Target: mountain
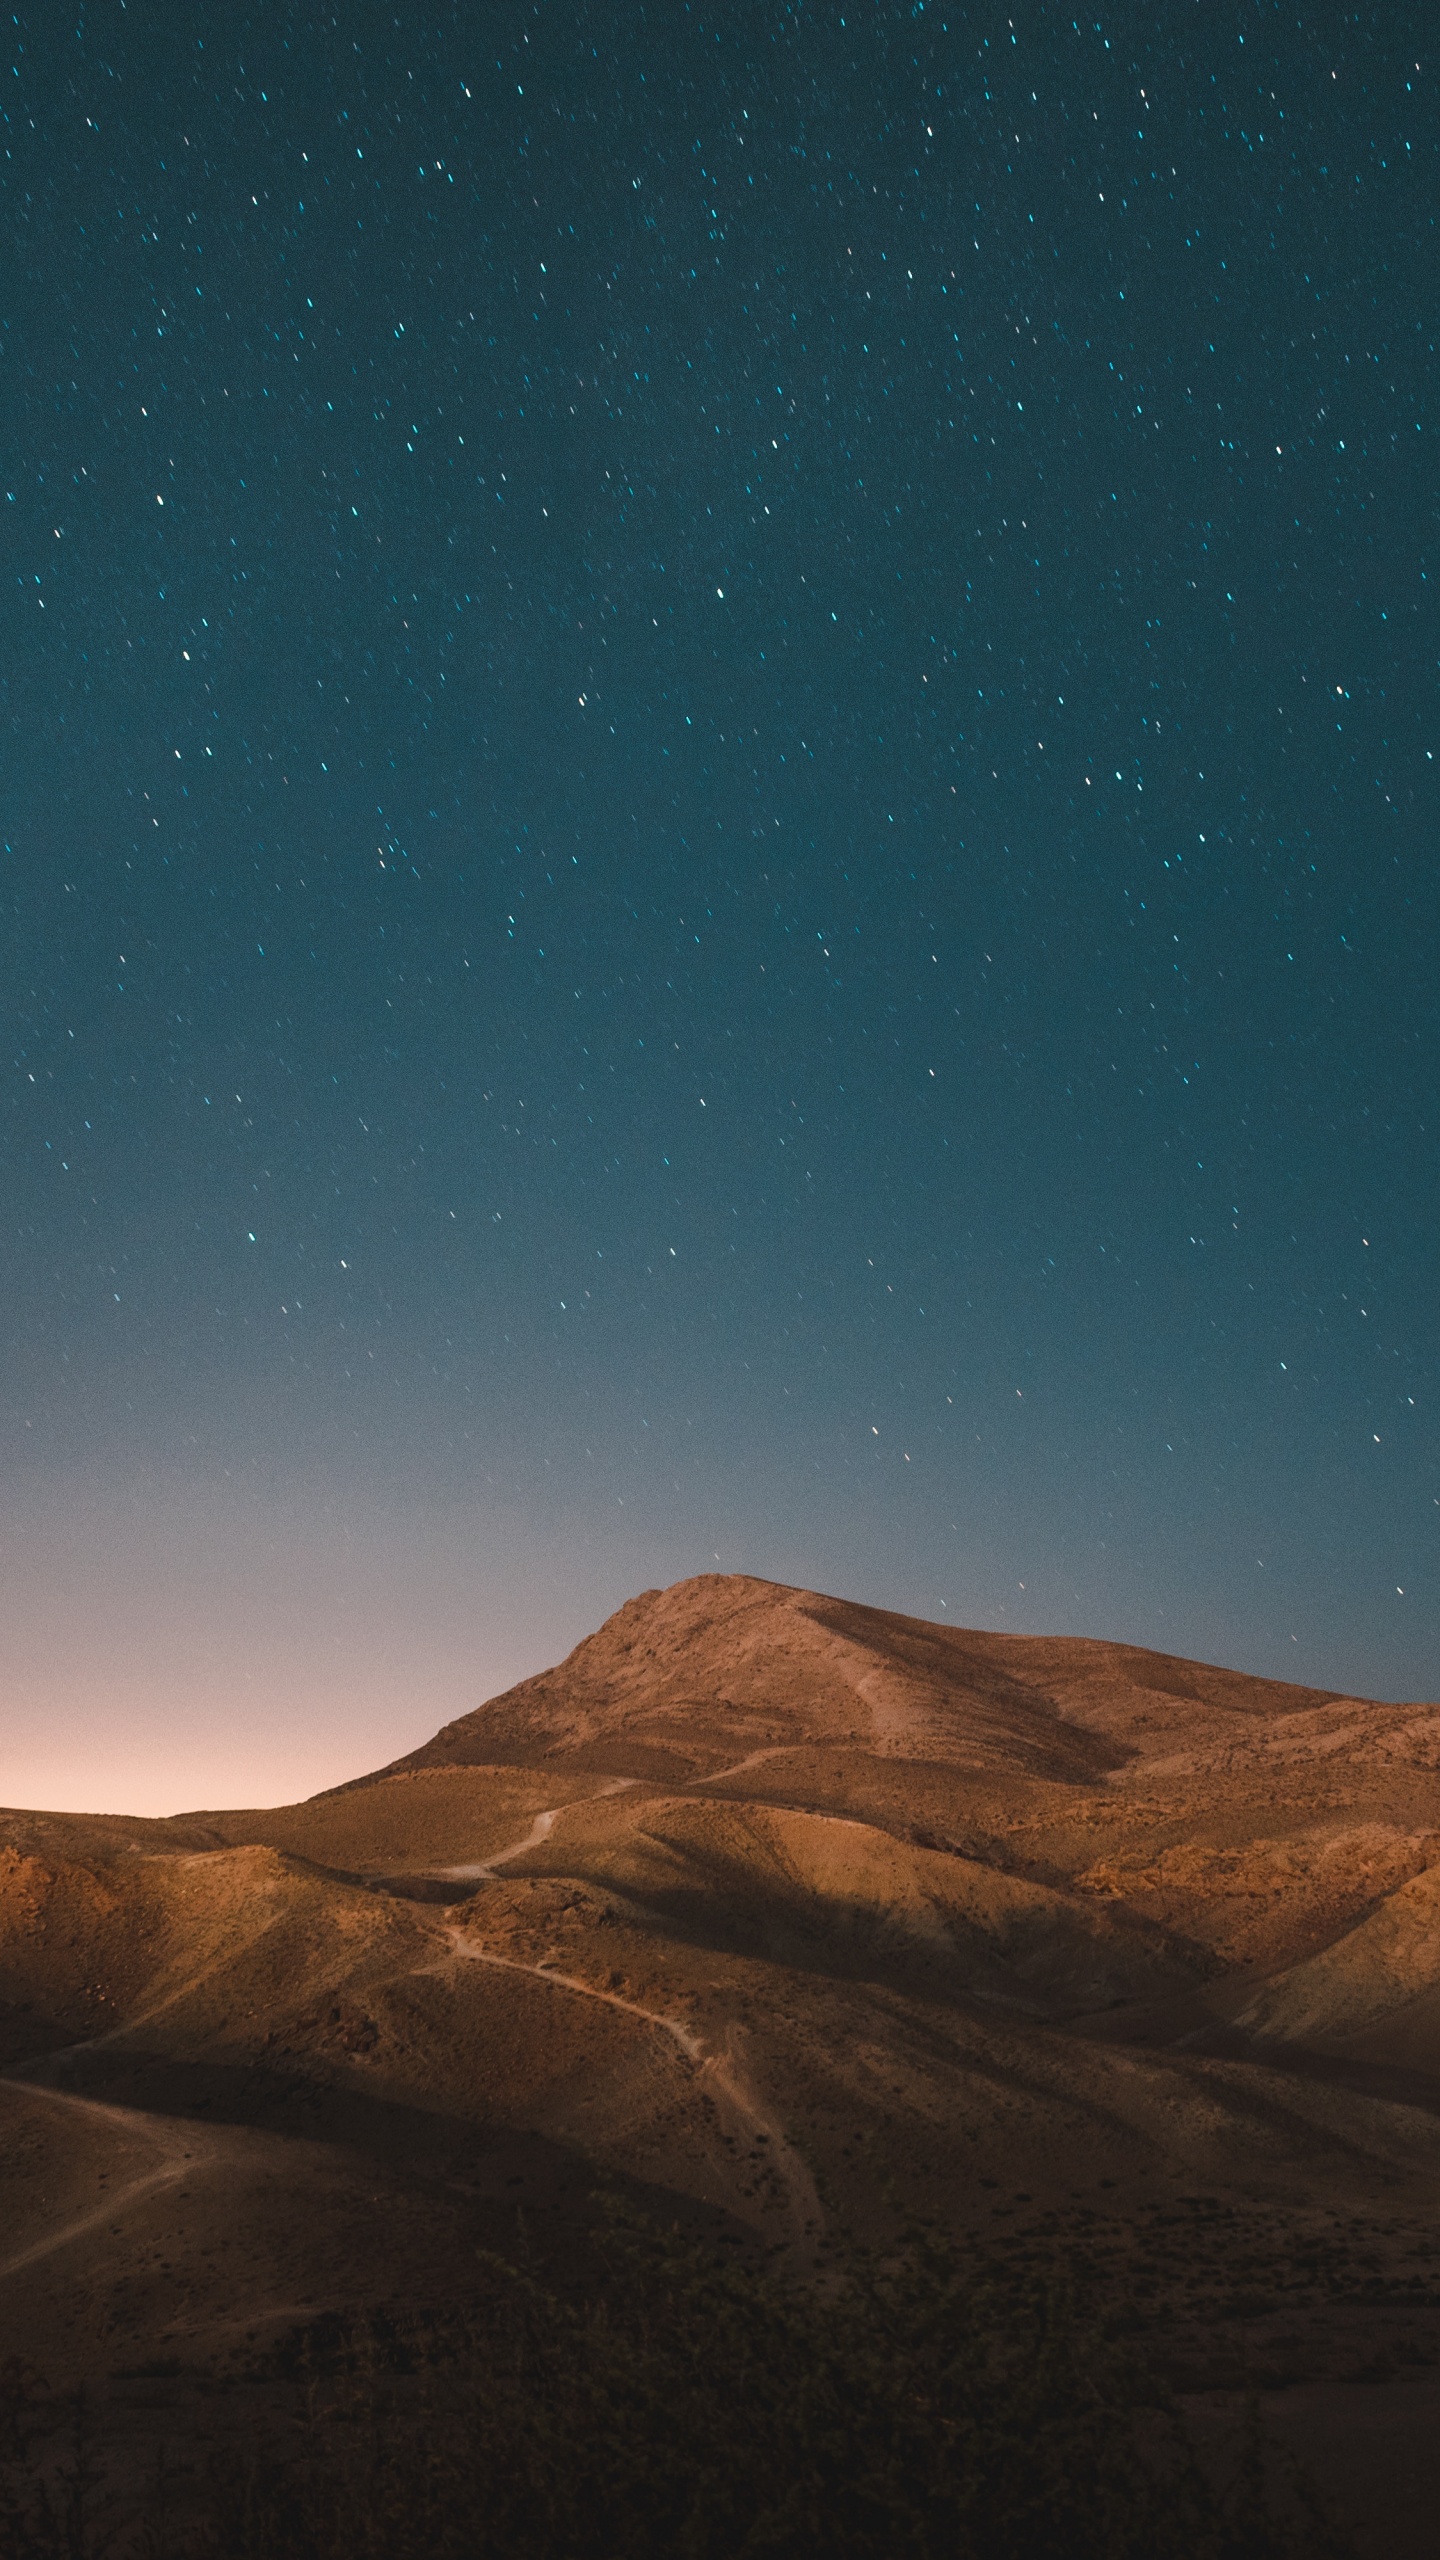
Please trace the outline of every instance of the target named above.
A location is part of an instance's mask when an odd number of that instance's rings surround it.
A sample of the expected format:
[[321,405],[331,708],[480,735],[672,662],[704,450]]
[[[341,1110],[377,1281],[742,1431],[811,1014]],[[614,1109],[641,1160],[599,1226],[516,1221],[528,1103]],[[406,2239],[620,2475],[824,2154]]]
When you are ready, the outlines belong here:
[[1271,2391],[1277,2426],[1399,2550],[1440,2484],[1435,2199],[1440,2140],[1440,1707],[1370,1703],[1107,1643],[955,1630],[744,1577],[708,1575],[632,1599],[557,1667],[479,1706],[411,1755],[301,1806],[162,1821],[0,1814],[0,2348],[103,2387],[136,2442],[150,2441],[121,2374],[166,2361],[181,2399],[231,2354],[261,2355],[309,2320],[357,2306],[440,2306],[474,2291],[479,2252],[530,2251],[584,2283],[603,2190],[736,2251],[777,2250],[808,2281],[847,2235],[881,2247],[916,2217],[949,2232],[992,2275],[1077,2255],[1115,2319],[1130,2322],[1202,2418],[1246,2375]]
[[825,1746],[976,1772],[990,1768],[1071,1782],[1094,1779],[1132,1759],[1244,1737],[1259,1725],[1334,1703],[1328,1694],[1250,1679],[1129,1647],[983,1634],[938,1626],[745,1577],[707,1574],[629,1602],[558,1666],[482,1705],[380,1775],[442,1765],[567,1763],[662,1782],[712,1777],[738,1758]]

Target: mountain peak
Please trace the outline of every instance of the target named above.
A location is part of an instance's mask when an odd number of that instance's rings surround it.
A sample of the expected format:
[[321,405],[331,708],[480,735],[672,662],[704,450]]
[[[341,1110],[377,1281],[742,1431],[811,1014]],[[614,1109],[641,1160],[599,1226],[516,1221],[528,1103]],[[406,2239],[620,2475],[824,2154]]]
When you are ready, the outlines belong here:
[[707,1779],[752,1754],[825,1748],[1092,1784],[1127,1763],[1224,1746],[1253,1747],[1261,1732],[1332,1705],[1333,1695],[1093,1639],[998,1634],[933,1623],[745,1575],[710,1573],[634,1595],[557,1665],[475,1708],[374,1777],[433,1767],[563,1762],[608,1774],[658,1780]]

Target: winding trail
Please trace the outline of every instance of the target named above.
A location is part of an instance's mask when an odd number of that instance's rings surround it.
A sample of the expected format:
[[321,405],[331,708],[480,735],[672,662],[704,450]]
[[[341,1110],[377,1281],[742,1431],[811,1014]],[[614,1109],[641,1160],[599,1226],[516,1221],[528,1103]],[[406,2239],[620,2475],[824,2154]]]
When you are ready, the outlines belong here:
[[790,2143],[779,2120],[769,2112],[733,2055],[713,2054],[679,2021],[550,1966],[505,1956],[474,1942],[462,1927],[452,1924],[446,1931],[458,1959],[528,1975],[560,1991],[595,2001],[638,2019],[669,2038],[723,2113],[728,2111],[745,2137],[762,2139],[767,2147],[765,2165],[777,2173],[785,2192],[785,2212],[791,2244],[803,2255],[812,2255],[825,2221],[809,2168]]
[[447,1932],[459,1958],[533,1976],[557,1987],[598,2001],[638,2018],[669,2035],[687,2060],[702,2065],[707,2057],[697,2038],[679,2022],[651,2011],[617,1993],[596,1987],[577,1977],[540,1963],[531,1963],[496,1953],[470,1941],[462,1927],[452,1925]]
[[[0,2263],[0,2281],[41,2260],[113,2218],[148,2193],[223,2164],[230,2154],[216,2132],[190,2122],[79,2095],[37,2075],[62,2069],[81,2056],[105,2051],[173,2008],[200,1987],[230,1958],[232,1950],[224,1948],[207,1963],[152,2003],[95,2034],[67,2046],[28,2058],[0,2076],[0,2085],[154,2143],[161,2156],[159,2165],[114,2189],[99,2208],[75,2218]],[[175,1853],[181,1863],[195,1863],[206,1853]]]
[[[676,2019],[545,1963],[529,1962],[485,1948],[464,1926],[452,1924],[445,1929],[454,1962],[481,1963],[498,1970],[529,1975],[563,1995],[591,2000],[637,2020],[666,2039],[712,2105],[747,2145],[746,2169],[768,2168],[781,2190],[788,2240],[799,2256],[811,2257],[825,2222],[809,2169],[762,2100],[734,2052],[710,2052],[691,2029]],[[0,2087],[154,2145],[157,2161],[108,2193],[103,2200],[0,2261],[0,2282],[13,2277],[117,2219],[141,2198],[222,2166],[228,2154],[213,2130],[81,2095],[30,2073],[51,2073],[86,2053],[118,2041],[149,2017],[171,2007],[193,1983],[169,1992],[150,2010],[58,2051],[36,2056],[0,2076]],[[571,1806],[561,1805],[538,1813],[522,1836],[483,1859],[430,1871],[451,1880],[482,1882],[548,1840],[558,1818]],[[577,1809],[617,1795],[640,1781],[616,1777],[589,1796],[569,1800]],[[743,2219],[774,2230],[765,2209],[747,2199],[737,2206]]]
[[692,1785],[708,1787],[746,1771],[793,1748],[789,1743],[760,1747],[738,1761],[694,1780]]
[[[441,1878],[456,1881],[479,1881],[490,1877],[496,1868],[509,1863],[527,1853],[548,1837],[560,1812],[568,1808],[563,1806],[539,1812],[524,1836],[491,1854],[487,1859],[448,1866],[428,1871]],[[571,1799],[571,1803],[590,1804],[615,1796],[638,1783],[634,1778],[622,1777],[606,1781],[593,1796]]]
[[93,2099],[12,2074],[0,2075],[0,2086],[101,2122],[130,2136],[138,2135],[155,2143],[161,2154],[159,2165],[113,2190],[99,2207],[73,2218],[0,2262],[0,2282],[113,2220],[140,2197],[215,2165],[220,2146],[193,2126]]
[[[811,2255],[825,2223],[810,2170],[790,2142],[779,2120],[768,2111],[735,2055],[713,2053],[680,2021],[552,1966],[500,1954],[480,1944],[464,1925],[451,1923],[445,1932],[457,1961],[483,1963],[495,1969],[528,1975],[560,1992],[591,2000],[637,2019],[668,2038],[719,2111],[730,2115],[745,2140],[766,2144],[765,2165],[775,2172],[783,2189],[791,2243],[800,2254]],[[449,1877],[481,1880],[549,1837],[557,1818],[568,1807],[560,1806],[538,1814],[525,1836],[485,1861],[441,1871]],[[582,1806],[616,1794],[639,1782],[623,1778],[608,1782],[596,1797],[571,1800]]]

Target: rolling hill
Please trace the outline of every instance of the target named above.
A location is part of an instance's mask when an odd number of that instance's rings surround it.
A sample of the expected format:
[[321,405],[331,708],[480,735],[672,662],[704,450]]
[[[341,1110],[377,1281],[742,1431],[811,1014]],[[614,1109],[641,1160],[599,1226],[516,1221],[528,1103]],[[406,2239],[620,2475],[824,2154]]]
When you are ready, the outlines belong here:
[[[0,1823],[0,2349],[100,2388],[133,2442],[148,2442],[212,2375],[347,2307],[443,2304],[472,2296],[490,2252],[531,2251],[583,2287],[605,2194],[740,2253],[771,2252],[816,2281],[847,2239],[880,2247],[917,2220],[946,2231],[991,2273],[1064,2256],[1149,2345],[1204,2426],[1249,2377],[1284,2433],[1401,2552],[1440,2489],[1440,2303],[1433,2272],[1440,2129],[1440,1707],[1370,1703],[1105,1643],[952,1630],[751,1579],[714,1575],[632,1599],[557,1667],[483,1704],[393,1765],[297,1807],[150,1821],[7,1812]],[[155,2367],[172,2372],[157,2415],[136,2416]]]

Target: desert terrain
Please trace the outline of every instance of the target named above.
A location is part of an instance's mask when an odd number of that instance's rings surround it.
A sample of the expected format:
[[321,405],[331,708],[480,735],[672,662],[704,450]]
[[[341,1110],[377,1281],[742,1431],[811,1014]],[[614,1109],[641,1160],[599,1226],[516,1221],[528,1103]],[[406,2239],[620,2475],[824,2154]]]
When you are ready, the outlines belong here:
[[710,1576],[639,1595],[554,1669],[481,1706],[395,1765],[297,1807],[152,1820],[0,1813],[0,2365],[19,2358],[55,2392],[86,2382],[103,2446],[195,2448],[262,2406],[286,2342],[330,2315],[464,2302],[516,2257],[583,2291],[602,2211],[623,2207],[822,2283],[837,2251],[932,2227],[999,2283],[1061,2261],[1166,2378],[1202,2444],[1256,2394],[1272,2437],[1308,2465],[1366,2553],[1430,2552],[1440,2481],[1440,1706],[1375,1704],[1105,1643],[962,1632],[747,1578]]

